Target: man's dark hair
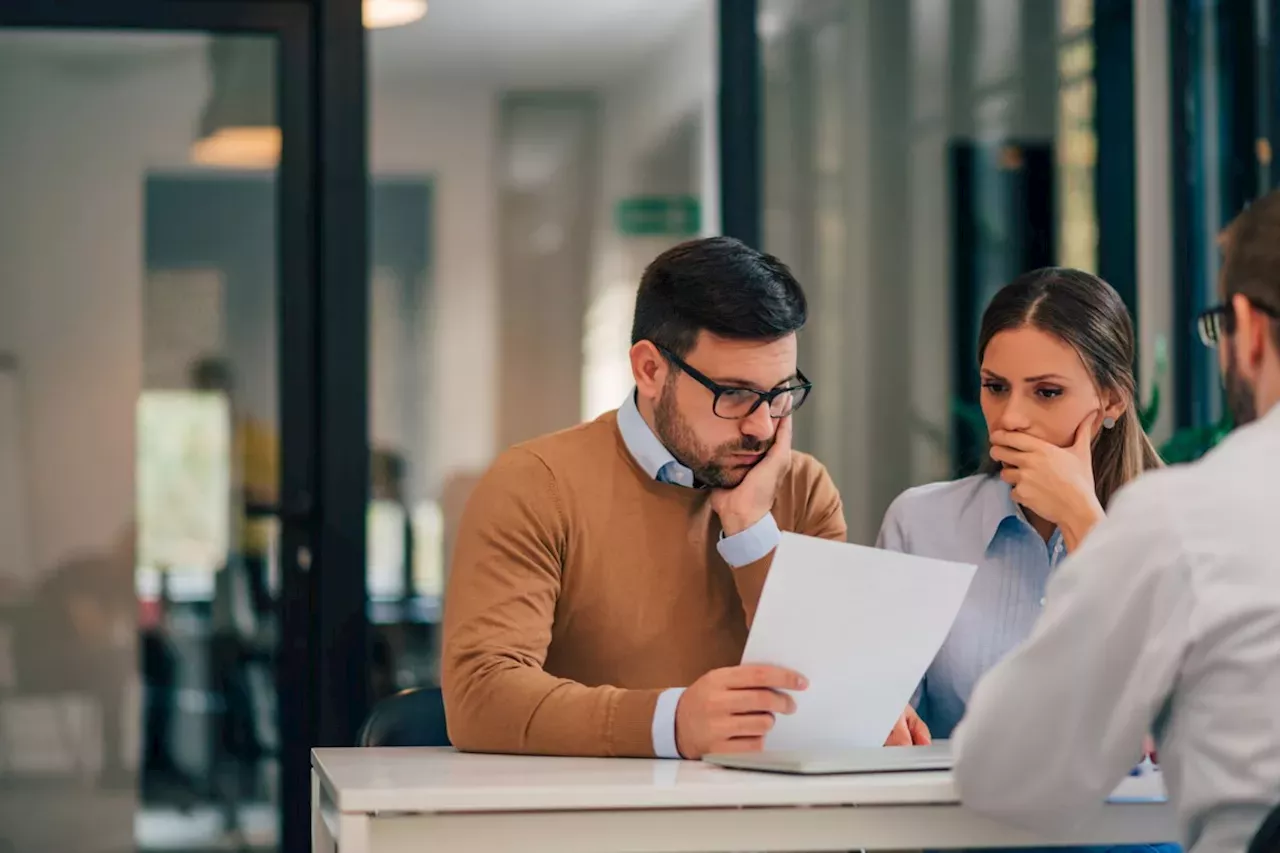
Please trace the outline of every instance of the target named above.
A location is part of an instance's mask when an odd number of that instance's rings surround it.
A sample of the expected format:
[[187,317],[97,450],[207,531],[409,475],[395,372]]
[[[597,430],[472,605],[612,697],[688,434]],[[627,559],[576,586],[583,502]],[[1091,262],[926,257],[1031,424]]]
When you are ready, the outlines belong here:
[[705,331],[720,337],[738,340],[775,340],[802,328],[807,318],[807,305],[803,290],[786,265],[775,257],[751,248],[734,238],[714,237],[681,243],[658,256],[645,270],[638,289],[632,332],[632,344],[645,339],[683,358],[695,345],[700,332]]
[[[1252,302],[1273,312],[1280,312],[1280,190],[1274,190],[1256,201],[1229,225],[1223,237],[1224,262],[1221,273],[1221,281],[1224,297],[1229,301],[1237,294],[1242,294]],[[1280,348],[1280,321],[1273,320],[1271,325],[1276,346]]]

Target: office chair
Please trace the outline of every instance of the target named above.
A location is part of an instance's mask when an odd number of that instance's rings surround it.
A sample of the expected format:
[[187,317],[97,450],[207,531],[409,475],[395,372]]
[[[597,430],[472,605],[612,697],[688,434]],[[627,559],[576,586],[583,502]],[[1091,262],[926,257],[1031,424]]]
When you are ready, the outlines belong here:
[[400,692],[379,701],[361,728],[357,738],[357,745],[361,747],[446,747],[451,745],[448,735],[442,693],[439,688],[412,688]]
[[1264,821],[1252,840],[1246,853],[1280,853],[1280,804],[1272,810]]

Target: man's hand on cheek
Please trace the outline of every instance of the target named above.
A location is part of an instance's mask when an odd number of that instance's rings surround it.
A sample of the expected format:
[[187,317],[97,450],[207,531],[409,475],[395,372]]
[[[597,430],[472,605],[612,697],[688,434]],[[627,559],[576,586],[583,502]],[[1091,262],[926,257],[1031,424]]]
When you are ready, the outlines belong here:
[[788,416],[779,420],[774,443],[763,459],[749,473],[736,488],[714,490],[711,497],[712,508],[719,518],[725,535],[732,536],[749,528],[770,512],[775,501],[779,483],[790,467],[792,444],[792,418]]

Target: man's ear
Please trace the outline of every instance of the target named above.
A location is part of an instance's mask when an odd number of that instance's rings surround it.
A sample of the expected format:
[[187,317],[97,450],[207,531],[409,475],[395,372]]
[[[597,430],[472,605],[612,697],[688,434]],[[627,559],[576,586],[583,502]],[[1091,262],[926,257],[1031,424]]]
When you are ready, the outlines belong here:
[[1226,345],[1235,347],[1236,368],[1246,380],[1253,381],[1265,355],[1270,324],[1260,314],[1243,294],[1236,293],[1231,299],[1229,308],[1234,314],[1235,333],[1226,341]]
[[641,340],[632,346],[629,353],[634,382],[640,396],[653,400],[657,399],[666,380],[670,366],[654,344],[646,340]]

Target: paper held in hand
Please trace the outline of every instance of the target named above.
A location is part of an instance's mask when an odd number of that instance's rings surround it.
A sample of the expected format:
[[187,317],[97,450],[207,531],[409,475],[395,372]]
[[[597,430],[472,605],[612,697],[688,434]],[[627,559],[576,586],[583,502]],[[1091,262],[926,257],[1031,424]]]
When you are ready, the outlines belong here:
[[976,567],[786,533],[775,553],[744,651],[743,663],[762,663],[789,667],[809,679],[809,689],[793,694],[798,708],[793,716],[781,715],[764,743],[767,750],[823,750],[882,746],[949,632],[973,578]]

